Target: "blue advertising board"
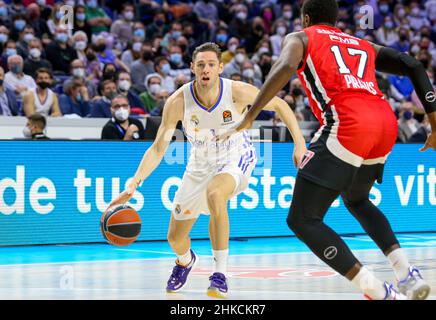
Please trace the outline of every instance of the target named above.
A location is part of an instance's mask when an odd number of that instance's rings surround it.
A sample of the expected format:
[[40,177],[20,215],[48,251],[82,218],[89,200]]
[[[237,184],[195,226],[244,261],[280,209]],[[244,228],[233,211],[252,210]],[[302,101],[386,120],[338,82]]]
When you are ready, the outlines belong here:
[[[100,217],[114,196],[123,190],[129,178],[133,176],[144,153],[151,144],[150,142],[48,141],[0,141],[1,164],[0,169],[0,245],[83,243],[104,241],[99,228]],[[292,144],[286,143],[255,144],[259,159],[247,190],[231,200],[229,206],[231,237],[287,236],[292,234],[285,223],[291,201],[296,172],[292,164]],[[374,186],[370,199],[387,215],[395,232],[411,232],[436,231],[436,153],[432,150],[422,153],[418,151],[420,145],[396,145],[388,160],[385,170],[383,184]],[[142,228],[139,240],[165,240],[169,221],[171,204],[184,172],[190,147],[184,142],[174,142],[170,146],[161,164],[136,192],[130,203],[141,214]],[[363,233],[362,229],[343,205],[342,200],[338,199],[327,214],[326,223],[340,234]],[[191,231],[191,238],[208,238],[208,216],[202,216]]]

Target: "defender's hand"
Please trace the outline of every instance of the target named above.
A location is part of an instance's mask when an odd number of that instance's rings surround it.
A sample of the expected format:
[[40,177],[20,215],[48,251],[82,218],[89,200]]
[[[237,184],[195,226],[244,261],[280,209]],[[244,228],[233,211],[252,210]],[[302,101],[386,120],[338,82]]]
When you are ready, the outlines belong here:
[[423,152],[430,148],[434,148],[432,149],[436,150],[436,132],[432,132],[428,137],[426,142],[424,146],[424,147],[421,148],[420,151]]

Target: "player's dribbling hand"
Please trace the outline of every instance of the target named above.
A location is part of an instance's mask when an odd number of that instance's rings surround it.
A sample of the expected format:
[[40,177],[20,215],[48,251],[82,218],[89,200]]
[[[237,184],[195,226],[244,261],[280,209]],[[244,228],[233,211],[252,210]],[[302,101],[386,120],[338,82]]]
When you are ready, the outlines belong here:
[[436,150],[436,132],[432,132],[428,137],[426,142],[424,146],[424,147],[421,148],[420,151],[423,152],[430,148],[434,148],[432,149]]
[[120,193],[118,197],[113,200],[112,201],[109,206],[110,207],[117,205],[121,205],[129,201],[132,197],[136,189],[132,186],[128,186],[122,193]]
[[307,148],[305,143],[303,144],[295,144],[293,155],[293,159],[294,165],[297,169],[299,168],[302,162],[307,151]]

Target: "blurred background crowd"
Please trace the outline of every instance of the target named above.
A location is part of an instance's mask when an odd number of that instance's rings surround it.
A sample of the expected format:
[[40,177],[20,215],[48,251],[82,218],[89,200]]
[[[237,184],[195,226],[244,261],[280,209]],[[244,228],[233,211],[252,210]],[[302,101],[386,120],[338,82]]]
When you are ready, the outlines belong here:
[[[116,115],[110,104],[115,97],[126,96],[128,103],[128,116],[134,118],[160,116],[166,100],[175,90],[193,79],[190,70],[191,55],[196,46],[208,41],[214,41],[222,47],[224,67],[223,77],[248,82],[260,88],[272,65],[280,53],[282,39],[288,33],[303,30],[300,15],[301,0],[234,0],[166,1],[136,0],[129,2],[110,0],[69,0],[65,1],[45,0],[0,0],[0,116],[31,116],[36,113],[45,116],[78,118],[89,117],[110,119]],[[433,82],[436,69],[436,0],[341,0],[338,28],[349,34],[408,53],[421,61]],[[398,117],[399,129],[399,142],[423,142],[430,128],[422,106],[408,78],[377,73],[379,85]],[[279,95],[286,101],[296,114],[299,121],[315,121],[299,79],[295,76]],[[360,22],[365,12],[361,10],[366,4],[374,9],[374,28],[362,29]],[[73,7],[74,13],[70,28],[65,27],[64,4]],[[278,121],[273,112],[263,111],[257,119]]]

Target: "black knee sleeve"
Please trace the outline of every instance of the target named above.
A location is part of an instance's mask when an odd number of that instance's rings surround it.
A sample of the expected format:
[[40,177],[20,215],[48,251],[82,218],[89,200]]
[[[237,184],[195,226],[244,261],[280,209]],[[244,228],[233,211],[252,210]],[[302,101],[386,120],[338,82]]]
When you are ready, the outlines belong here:
[[352,214],[378,246],[384,253],[394,245],[399,245],[398,241],[392,229],[390,224],[383,213],[367,198],[362,200],[353,201],[343,198],[345,206]]

